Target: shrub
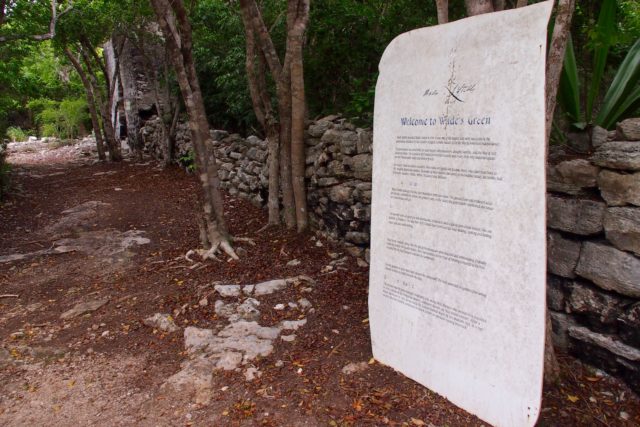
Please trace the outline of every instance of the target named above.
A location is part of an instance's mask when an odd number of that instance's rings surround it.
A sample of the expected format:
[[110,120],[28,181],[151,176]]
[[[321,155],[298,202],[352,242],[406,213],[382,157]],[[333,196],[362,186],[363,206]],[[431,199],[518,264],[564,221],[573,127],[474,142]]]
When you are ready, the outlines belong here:
[[88,120],[87,104],[85,100],[81,98],[76,99],[70,98],[59,102],[46,99],[40,99],[29,102],[29,107],[35,114],[37,123],[40,127],[42,136],[56,137],[63,139],[72,139],[78,137],[80,128],[83,123]]
[[25,131],[24,131],[19,127],[9,127],[6,132],[6,136],[13,142],[22,142],[27,140],[27,135]]

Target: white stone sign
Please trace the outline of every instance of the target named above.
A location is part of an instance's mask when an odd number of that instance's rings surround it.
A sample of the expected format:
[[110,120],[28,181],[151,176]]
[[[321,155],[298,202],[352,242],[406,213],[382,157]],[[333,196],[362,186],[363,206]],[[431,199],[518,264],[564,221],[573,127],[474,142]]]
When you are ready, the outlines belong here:
[[545,309],[546,255],[545,232],[545,108],[544,97],[547,24],[553,4],[548,1],[528,7],[484,15],[405,33],[390,43],[381,61],[375,100],[372,227],[369,310],[374,358],[396,369],[493,425],[504,426],[534,426],[539,414],[542,388]]

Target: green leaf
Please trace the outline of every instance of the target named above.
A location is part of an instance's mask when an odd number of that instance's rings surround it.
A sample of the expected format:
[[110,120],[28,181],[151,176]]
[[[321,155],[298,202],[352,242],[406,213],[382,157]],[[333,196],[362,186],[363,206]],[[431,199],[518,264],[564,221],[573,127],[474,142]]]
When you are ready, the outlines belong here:
[[601,109],[595,121],[596,124],[608,129],[615,125],[616,121],[633,108],[640,100],[640,39],[638,39],[631,48],[620,66],[604,98]]
[[611,47],[616,30],[616,0],[604,0],[601,9],[595,31],[594,52],[594,60],[593,73],[591,77],[591,83],[587,94],[586,117],[586,122],[591,122],[594,102],[601,88],[602,80],[606,66],[607,59],[610,47]]
[[580,85],[575,53],[571,36],[569,36],[565,53],[564,64],[559,87],[559,96],[558,100],[566,113],[573,122],[580,122],[584,121],[581,113],[580,92]]

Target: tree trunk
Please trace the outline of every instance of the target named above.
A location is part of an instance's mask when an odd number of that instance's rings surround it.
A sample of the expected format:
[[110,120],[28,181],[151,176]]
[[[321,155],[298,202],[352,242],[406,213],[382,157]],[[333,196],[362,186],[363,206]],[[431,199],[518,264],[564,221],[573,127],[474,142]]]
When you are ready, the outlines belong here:
[[469,16],[473,16],[486,13],[494,12],[494,8],[491,0],[465,0],[466,9]]
[[133,59],[132,44],[126,40],[124,46],[117,58],[119,65],[118,69],[112,78],[115,80],[117,77],[122,86],[122,90],[127,132],[127,137],[129,146],[137,155],[138,161],[142,161],[142,141],[139,137],[140,123],[139,111],[137,99],[137,78]]
[[558,2],[554,28],[547,57],[546,77],[546,116],[547,148],[551,132],[556,103],[557,93],[564,61],[566,46],[571,26],[571,22],[575,5],[575,0],[559,0]]
[[493,7],[495,11],[501,11],[505,9],[505,0],[493,0]]
[[67,57],[78,74],[85,89],[88,107],[91,119],[93,131],[95,136],[99,160],[103,161],[106,160],[103,139],[97,112],[96,109],[96,101],[95,101],[92,87],[79,61],[75,57],[69,48],[65,47],[64,52]]
[[[169,129],[168,127],[167,142],[167,152],[165,158],[165,166],[169,166],[174,160],[175,147],[176,139],[176,131],[179,117],[180,113],[180,106],[179,102],[176,102],[174,107],[172,120]],[[160,121],[163,123],[165,122],[162,120]]]
[[[268,30],[255,0],[239,0],[244,24],[251,31],[245,30],[247,34],[253,34],[275,81],[278,103],[279,129],[279,167],[280,188],[282,192],[283,214],[286,227],[304,229],[307,225],[306,190],[304,180],[304,126],[305,108],[302,61],[302,42],[308,19],[309,0],[289,0],[287,7],[287,40],[284,64],[281,63]],[[275,197],[270,184],[270,202]],[[270,180],[273,175],[272,171],[274,163],[270,163]],[[292,99],[294,91],[299,99]],[[270,161],[275,162],[275,156],[270,156]],[[260,118],[261,112],[257,110],[256,115]],[[293,166],[292,159],[299,163]],[[295,82],[292,78],[292,71],[295,75]],[[249,44],[253,40],[248,36]],[[299,59],[293,58],[299,53]],[[296,120],[294,125],[293,114]]]
[[256,45],[255,34],[247,8],[241,8],[246,40],[246,60],[245,65],[253,108],[258,121],[264,129],[268,143],[268,150],[269,154],[268,161],[269,174],[268,191],[268,224],[275,225],[280,225],[280,187],[279,172],[280,164],[279,160],[280,134],[278,124],[274,116],[266,81],[266,71],[264,55],[258,52]]
[[291,134],[292,180],[296,212],[296,222],[298,231],[304,231],[308,226],[308,216],[306,194],[305,172],[306,160],[304,139],[305,121],[305,95],[303,65],[303,42],[309,15],[309,0],[289,0],[296,5],[295,20],[291,27],[289,39],[291,60]]
[[192,55],[191,27],[182,0],[150,0],[171,56],[182,95],[189,118],[189,123],[199,176],[204,190],[203,213],[204,231],[201,235],[203,246],[210,251],[204,257],[215,255],[216,250],[221,249],[234,259],[238,259],[230,243],[231,238],[228,233],[224,218],[222,197],[219,187],[219,180],[216,162],[208,145],[210,139],[209,126]]
[[85,49],[81,49],[81,55],[85,64],[89,78],[102,120],[103,129],[110,160],[115,162],[122,160],[122,156],[119,141],[115,138],[115,133],[108,106],[102,95],[96,74],[95,74],[91,65],[91,60]]
[[448,0],[436,0],[437,15],[438,19],[438,24],[443,24],[448,22]]
[[[548,158],[549,142],[556,103],[557,93],[562,69],[564,62],[565,51],[575,5],[575,0],[559,0],[557,8],[554,29],[547,57],[546,76],[546,149],[545,162]],[[552,326],[550,316],[547,309],[546,320],[545,363],[544,380],[545,384],[553,384],[558,382],[560,375],[560,370],[552,340]]]
[[287,68],[283,70],[281,79],[278,83],[278,110],[280,121],[280,176],[283,205],[283,213],[285,224],[290,229],[296,227],[295,199],[294,201],[291,168],[291,119],[292,109],[290,68],[287,63]]
[[516,8],[524,7],[528,5],[528,0],[517,0]]

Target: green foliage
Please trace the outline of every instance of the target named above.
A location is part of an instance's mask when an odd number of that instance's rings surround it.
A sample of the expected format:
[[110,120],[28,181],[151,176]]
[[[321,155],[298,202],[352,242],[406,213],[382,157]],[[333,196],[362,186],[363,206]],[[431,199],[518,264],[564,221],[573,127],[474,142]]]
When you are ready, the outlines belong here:
[[[200,0],[191,15],[194,40],[194,55],[204,99],[210,122],[213,127],[219,128],[244,130],[256,126],[245,71],[245,46],[244,31],[237,6],[231,6],[224,0]],[[268,10],[272,9],[273,1],[266,1],[265,6]]]
[[184,167],[186,171],[191,173],[195,171],[196,170],[195,159],[195,155],[192,149],[187,154],[183,156],[178,159],[178,163],[183,167]]
[[27,136],[26,132],[19,127],[15,126],[13,126],[8,128],[6,132],[6,136],[13,142],[22,142],[27,140]]
[[635,112],[640,106],[640,40],[639,38],[630,50],[620,66],[609,89],[604,98],[600,112],[596,118],[595,122],[603,127],[608,128],[612,127],[619,119],[624,118],[627,114]]
[[[584,129],[591,123],[610,129],[619,120],[635,112],[639,106],[640,96],[640,39],[636,39],[617,69],[611,70],[612,81],[602,100],[602,91],[606,84],[606,76],[607,64],[611,62],[610,53],[623,38],[616,19],[618,5],[615,0],[604,0],[600,9],[597,21],[594,26],[587,31],[588,40],[586,53],[592,54],[593,58],[591,66],[587,67],[588,61],[584,61],[580,68],[573,37],[569,40],[566,51],[563,72],[561,77],[558,100],[563,110],[575,128]],[[582,85],[587,89],[586,94],[582,94]],[[578,16],[585,13],[578,7]],[[594,111],[598,112],[594,119]],[[599,100],[601,105],[596,107]],[[582,36],[578,31],[578,37]]]
[[[349,0],[325,0],[312,3],[305,52],[305,83],[310,116],[339,112],[371,122],[374,94],[379,59],[387,44],[396,36],[403,32],[436,23],[435,3],[415,0],[372,0],[364,2]],[[253,111],[245,74],[245,38],[238,7],[224,0],[200,0],[190,15],[194,31],[194,52],[204,98],[211,124],[216,127],[245,131],[257,127]],[[265,21],[281,59],[284,53],[286,33],[286,0],[263,0],[261,6]]]
[[22,43],[24,42],[0,45],[0,134],[4,135],[8,126],[15,125],[25,128],[30,128],[34,126],[30,119],[36,115],[27,107],[30,101],[43,98],[58,100],[71,96],[75,97],[83,95],[83,89],[75,73],[71,73],[70,67],[62,63],[56,56],[51,43],[47,41],[38,44]]
[[72,139],[78,137],[80,128],[89,118],[86,102],[84,98],[71,98],[59,102],[47,99],[40,99],[32,101],[28,104],[29,108],[36,112],[36,122],[40,128],[40,131],[43,136],[51,136],[63,139]]
[[308,42],[305,51],[305,76],[310,110],[313,115],[340,112],[350,116],[369,116],[373,111],[373,100],[379,60],[388,43],[399,34],[410,30],[436,24],[435,2],[404,0],[395,1],[375,0],[364,2],[337,0],[327,0],[312,3],[308,35]]

